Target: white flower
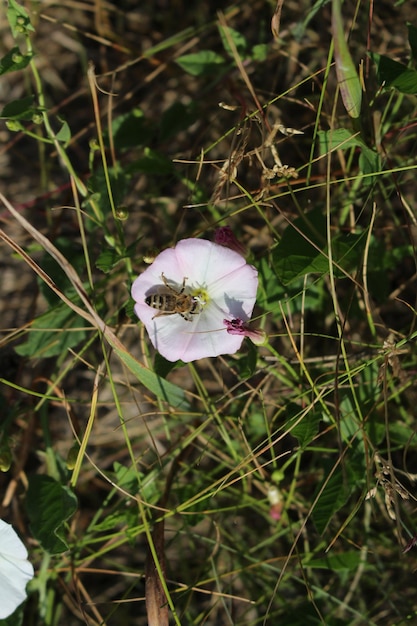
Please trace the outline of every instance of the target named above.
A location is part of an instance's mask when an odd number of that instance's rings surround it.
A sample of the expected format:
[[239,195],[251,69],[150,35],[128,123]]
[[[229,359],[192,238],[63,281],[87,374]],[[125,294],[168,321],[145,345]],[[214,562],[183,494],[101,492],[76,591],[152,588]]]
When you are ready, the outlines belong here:
[[223,319],[232,320],[238,318],[246,322],[250,317],[255,303],[258,282],[256,270],[237,252],[206,240],[196,239],[186,239],[178,242],[174,248],[167,249],[158,255],[154,261],[132,284],[132,296],[136,303],[135,312],[145,326],[155,348],[168,360],[189,362],[201,358],[234,353],[240,348],[244,336],[228,334]]
[[24,545],[10,524],[0,520],[0,619],[4,619],[13,614],[16,609],[27,597],[26,590],[27,583],[33,578],[34,574],[33,566],[27,559],[27,551]]

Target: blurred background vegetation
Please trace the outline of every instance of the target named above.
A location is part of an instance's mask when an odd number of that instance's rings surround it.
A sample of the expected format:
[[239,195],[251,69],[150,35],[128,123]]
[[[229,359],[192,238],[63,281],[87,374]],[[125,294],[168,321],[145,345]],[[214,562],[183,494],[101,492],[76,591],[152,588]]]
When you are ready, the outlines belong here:
[[[417,6],[412,1],[346,2],[342,4],[343,29],[363,93],[360,116],[351,118],[341,97],[333,57],[332,1],[230,2],[23,0],[0,10],[0,72],[1,306],[0,401],[1,517],[12,523],[25,541],[38,575],[29,587],[29,602],[3,623],[27,626],[157,624],[208,625],[407,624],[416,620],[415,570],[416,390],[416,123]],[[155,354],[133,313],[129,285],[158,251],[185,237],[213,238],[216,227],[230,225],[259,272],[260,282],[254,325],[267,331],[269,344],[261,348],[246,343],[240,354],[174,367]]]

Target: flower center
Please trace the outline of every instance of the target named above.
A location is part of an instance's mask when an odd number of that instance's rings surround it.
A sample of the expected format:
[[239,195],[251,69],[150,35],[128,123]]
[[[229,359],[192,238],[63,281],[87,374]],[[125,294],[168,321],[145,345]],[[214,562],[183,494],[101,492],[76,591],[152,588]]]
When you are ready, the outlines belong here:
[[195,301],[200,305],[201,309],[201,310],[207,305],[210,300],[209,294],[208,294],[207,290],[206,290],[202,288],[200,288],[192,290],[191,294]]

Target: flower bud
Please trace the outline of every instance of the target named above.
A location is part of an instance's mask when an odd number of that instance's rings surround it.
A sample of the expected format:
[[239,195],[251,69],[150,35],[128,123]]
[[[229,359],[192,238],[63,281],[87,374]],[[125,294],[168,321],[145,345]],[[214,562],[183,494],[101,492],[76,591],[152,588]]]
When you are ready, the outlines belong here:
[[229,226],[224,226],[216,229],[215,234],[215,243],[231,249],[240,254],[244,257],[246,256],[246,249],[244,245],[236,238],[232,230]]

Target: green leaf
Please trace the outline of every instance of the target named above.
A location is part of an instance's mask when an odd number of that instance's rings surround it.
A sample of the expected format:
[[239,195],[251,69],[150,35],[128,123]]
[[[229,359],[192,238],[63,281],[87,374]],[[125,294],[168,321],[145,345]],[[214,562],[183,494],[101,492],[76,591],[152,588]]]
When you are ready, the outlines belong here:
[[[326,235],[326,219],[319,208],[310,211],[305,217],[298,218],[285,230],[280,242],[272,252],[273,267],[280,281],[286,285],[299,278],[311,273],[322,275],[329,271],[329,262]],[[336,276],[341,277],[358,263],[361,253],[360,243],[364,240],[364,235],[350,234],[335,235],[331,243],[332,249],[333,270]]]
[[[49,276],[58,287],[70,298],[79,303],[79,298],[76,294],[75,290],[63,269],[61,267],[50,254],[44,253],[39,263],[41,267]],[[54,240],[54,244],[72,266],[76,269],[77,273],[81,275],[85,273],[85,258],[82,247],[74,242],[71,237],[59,237]],[[47,286],[45,281],[38,279],[39,289],[43,296],[47,301],[51,308],[61,303],[60,297]],[[85,288],[89,292],[89,287],[86,283]]]
[[401,63],[397,62],[386,56],[375,53],[370,53],[371,58],[375,63],[377,67],[377,77],[379,84],[387,88],[393,87],[402,93],[409,94],[417,94],[417,71],[414,69],[410,69]]
[[322,558],[308,560],[307,558],[303,564],[305,567],[319,569],[324,569],[332,571],[355,571],[361,562],[361,554],[359,550],[357,551],[351,551],[338,554],[330,554]]
[[[381,172],[382,165],[380,155],[375,151],[368,148],[363,148],[359,157],[359,161],[358,163],[360,172],[365,175]],[[375,178],[367,176],[363,181],[365,185],[370,185],[374,183]]]
[[[114,474],[111,474],[111,480],[120,488],[132,494],[140,493],[143,500],[150,504],[156,503],[161,498],[161,488],[163,491],[163,487],[159,482],[157,470],[149,470],[144,474],[132,467],[127,467],[115,461],[113,466]],[[135,516],[137,517],[137,510],[133,507]],[[126,518],[126,510],[123,508],[123,513]],[[103,521],[99,527],[104,527]]]
[[14,39],[17,35],[26,31],[34,31],[34,29],[30,22],[29,15],[24,7],[20,6],[15,0],[8,0],[7,18],[11,27]]
[[[127,249],[123,251],[118,251],[113,248],[110,248],[102,250],[99,255],[95,262],[96,267],[106,274],[112,271],[122,260],[126,258],[130,258],[135,255],[139,239],[134,241],[133,244],[129,245]],[[131,304],[131,311],[133,311],[134,302],[132,299]]]
[[33,96],[29,96],[24,98],[13,101],[5,105],[0,114],[0,119],[11,119],[26,120],[31,121],[34,114],[42,113],[40,107],[33,106],[34,98]]
[[[89,189],[94,196],[95,202],[97,203],[102,214],[106,217],[111,211],[111,207],[106,177],[102,166],[98,166],[88,181]],[[130,178],[127,168],[123,169],[117,162],[113,167],[109,167],[107,172],[108,174],[113,200],[116,206],[123,204],[127,189],[127,185]],[[96,225],[90,220],[86,222],[88,230],[95,229]]]
[[268,311],[277,311],[279,307],[279,302],[285,299],[287,295],[287,290],[280,281],[273,267],[271,267],[269,259],[263,257],[260,261],[258,269],[259,269],[260,282],[259,291],[257,299],[257,303],[264,309]]
[[113,249],[105,249],[107,250],[102,250],[97,259],[95,264],[98,269],[105,273],[109,273],[121,259],[120,255]]
[[119,150],[126,150],[132,148],[139,147],[148,144],[156,132],[152,124],[144,115],[143,111],[139,108],[135,108],[129,112],[118,116],[112,123],[112,132],[114,145]]
[[358,135],[353,134],[349,129],[341,128],[331,130],[318,132],[319,140],[319,153],[323,156],[330,153],[331,151],[339,149],[344,150],[352,147],[365,145]]
[[326,247],[326,219],[320,209],[315,209],[303,217],[298,218],[286,228],[280,242],[272,253],[273,265],[278,277],[284,285],[289,283],[295,279],[308,273],[322,273],[328,271],[328,260],[322,253]]
[[131,493],[135,493],[139,490],[138,472],[135,468],[127,467],[123,465],[116,461],[113,465],[114,475],[115,473],[114,481],[119,487]]
[[332,30],[334,45],[334,54],[336,71],[341,97],[346,110],[350,117],[355,118],[359,118],[362,99],[362,89],[358,74],[345,39],[340,0],[332,0]]
[[304,21],[297,24],[293,27],[293,34],[299,43],[303,37],[309,23],[315,16],[324,6],[330,2],[330,0],[317,0],[310,6],[307,5],[305,11],[303,11],[304,17]]
[[73,348],[85,340],[86,334],[86,321],[74,313],[65,303],[61,303],[37,318],[33,321],[26,340],[21,344],[15,348],[16,353],[22,356],[27,356],[33,358],[43,358],[66,354],[69,348]]
[[280,302],[285,310],[292,314],[300,313],[305,306],[310,312],[321,310],[323,305],[323,290],[322,285],[312,279],[305,282],[303,276],[291,282],[291,286],[283,285],[273,267],[270,267],[270,260],[264,257],[259,262],[258,267],[260,282],[257,299],[257,303],[263,308],[276,314],[280,311]]
[[52,554],[62,553],[69,548],[65,538],[65,522],[77,511],[77,498],[69,488],[62,485],[51,477],[44,475],[34,475],[29,478],[29,485],[26,497],[26,504],[32,533],[46,551]]
[[67,122],[65,121],[61,122],[62,126],[56,134],[56,139],[60,142],[66,145],[68,144],[71,138],[71,133],[70,128]]
[[[302,449],[308,446],[318,432],[320,422],[322,418],[321,412],[317,410],[311,410],[300,420],[301,409],[296,405],[290,405],[287,410],[287,414],[294,414],[286,423],[286,430],[290,432],[291,435],[298,439],[299,444]],[[293,427],[291,426],[297,424]]]
[[260,438],[265,436],[266,424],[266,419],[265,415],[260,412],[256,404],[252,404],[251,407],[252,409],[245,421],[245,428],[250,435],[250,436],[256,438],[254,439]]
[[258,44],[254,46],[253,47],[250,55],[252,59],[253,60],[259,62],[264,62],[267,58],[270,46],[267,44]]
[[[319,150],[321,155],[325,155],[336,149],[345,150],[352,148],[359,148],[361,152],[359,159],[359,165],[361,173],[365,174],[381,172],[381,159],[377,152],[368,147],[363,140],[358,134],[353,134],[350,130],[343,128],[333,130],[318,132],[319,140]],[[369,178],[369,183],[372,183],[372,178]]]
[[126,508],[112,512],[106,513],[102,521],[96,523],[89,529],[95,532],[104,532],[108,531],[113,532],[117,526],[126,526],[130,529],[138,523],[138,511],[133,507],[129,508]]
[[359,147],[362,151],[371,153],[366,157],[372,160],[375,153],[368,147],[360,136],[360,135],[352,133],[351,131],[345,128],[336,129],[318,132],[319,140],[319,150],[321,155],[325,155],[334,150],[346,150],[355,147]]
[[24,69],[30,62],[33,57],[33,53],[27,54],[22,54],[17,46],[14,46],[0,61],[0,75],[19,70]]
[[249,339],[245,340],[246,354],[243,354],[238,360],[236,364],[241,380],[246,379],[252,376],[256,370],[258,354],[258,349]]
[[345,273],[357,268],[362,256],[362,244],[365,242],[366,234],[342,233],[334,237],[332,243],[332,250],[334,266],[334,276],[341,277],[345,276]]
[[333,516],[346,502],[350,494],[352,487],[348,488],[345,484],[345,479],[342,471],[339,467],[329,478],[326,476],[317,488],[316,495],[323,489],[314,509],[312,515],[313,521],[319,533],[322,534],[331,520]]
[[174,170],[172,161],[165,156],[158,152],[149,148],[145,148],[144,152],[144,156],[133,163],[130,168],[130,171],[140,172],[149,174],[165,176],[173,173]]
[[[154,358],[154,370],[157,375],[163,378],[166,378],[170,372],[178,366],[178,363],[169,361],[162,356],[162,355],[157,352]],[[179,362],[181,367],[182,362]]]
[[229,42],[230,38],[232,40],[235,46],[240,57],[244,57],[246,55],[247,47],[247,42],[245,37],[240,33],[234,29],[230,27],[226,26],[219,26],[219,30],[223,45],[226,52],[233,58],[233,51]]
[[[363,424],[372,421],[372,414],[378,419],[374,412],[374,409],[378,401],[379,386],[376,382],[378,374],[378,369],[376,365],[372,364],[363,370],[359,378],[354,398],[348,390],[341,391],[339,403],[340,423],[340,440],[346,443],[352,451],[360,450],[363,454],[363,458],[366,458],[366,450],[369,442],[365,442],[362,436],[362,432]],[[360,463],[355,455],[354,462],[350,462],[350,466],[351,470],[357,473],[358,481],[366,470],[361,461]]]
[[218,72],[220,67],[225,65],[225,61],[223,57],[213,51],[207,50],[203,50],[199,52],[181,56],[176,61],[184,71],[194,76],[210,75]]

